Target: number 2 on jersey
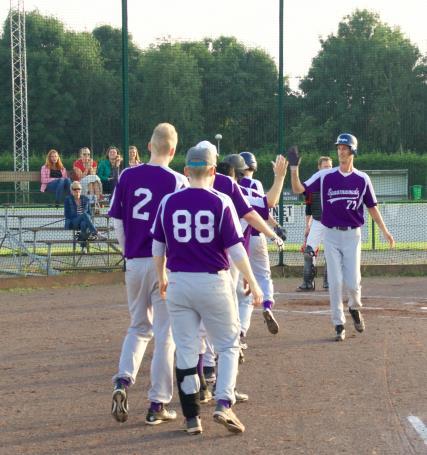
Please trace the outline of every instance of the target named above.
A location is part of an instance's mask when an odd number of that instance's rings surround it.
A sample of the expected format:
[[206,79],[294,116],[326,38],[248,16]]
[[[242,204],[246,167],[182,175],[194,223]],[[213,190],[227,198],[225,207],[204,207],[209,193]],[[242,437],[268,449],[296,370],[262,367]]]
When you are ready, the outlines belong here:
[[134,196],[137,197],[143,196],[142,200],[140,201],[133,207],[132,216],[134,219],[138,219],[148,221],[150,213],[141,211],[144,206],[149,203],[152,199],[152,194],[150,190],[145,188],[139,188],[134,192]]

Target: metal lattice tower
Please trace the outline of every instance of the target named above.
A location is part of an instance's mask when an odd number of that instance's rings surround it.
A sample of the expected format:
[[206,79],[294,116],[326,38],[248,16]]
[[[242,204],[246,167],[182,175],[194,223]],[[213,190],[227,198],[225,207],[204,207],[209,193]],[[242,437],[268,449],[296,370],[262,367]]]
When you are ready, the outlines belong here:
[[[13,105],[13,126],[14,148],[14,170],[24,172],[29,170],[29,146],[28,123],[27,82],[26,48],[24,0],[10,0],[10,15],[11,52],[12,87]],[[29,194],[29,182],[15,182],[15,201],[27,202]]]

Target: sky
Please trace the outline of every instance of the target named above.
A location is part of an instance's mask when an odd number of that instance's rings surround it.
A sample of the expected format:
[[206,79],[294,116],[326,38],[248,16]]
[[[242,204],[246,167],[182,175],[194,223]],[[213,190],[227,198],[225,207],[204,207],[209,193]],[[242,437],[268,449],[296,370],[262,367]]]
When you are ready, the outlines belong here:
[[[256,47],[266,50],[278,62],[278,40],[279,0],[217,0],[213,2],[202,0],[154,0],[147,2],[140,0],[128,0],[128,28],[136,44],[141,48],[145,48],[163,38],[169,37],[173,40],[197,40],[207,37],[215,38],[221,35],[233,36],[249,47]],[[291,86],[297,86],[298,78],[306,75],[313,59],[320,50],[320,38],[326,39],[330,34],[336,34],[339,22],[357,9],[366,9],[379,13],[381,21],[392,27],[399,27],[403,34],[425,54],[427,50],[427,33],[425,25],[427,14],[427,2],[423,0],[392,1],[388,0],[316,0],[294,1],[284,0],[284,74],[290,78]],[[24,0],[26,12],[36,9],[42,14],[55,16],[63,22],[68,29],[79,31],[90,31],[97,26],[106,24],[121,28],[121,0]],[[4,23],[11,4],[17,4],[19,0],[0,0],[0,24]]]

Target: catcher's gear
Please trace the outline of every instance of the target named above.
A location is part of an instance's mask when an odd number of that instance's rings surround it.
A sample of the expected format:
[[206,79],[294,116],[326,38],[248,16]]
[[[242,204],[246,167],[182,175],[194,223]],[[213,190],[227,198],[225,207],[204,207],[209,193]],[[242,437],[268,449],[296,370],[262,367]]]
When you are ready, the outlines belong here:
[[279,237],[284,241],[286,241],[287,237],[287,230],[283,227],[284,226],[278,225],[274,227],[274,231],[278,237]]
[[329,287],[327,271],[327,265],[325,261],[325,264],[323,278],[323,287],[324,289],[328,289]]
[[354,135],[347,133],[341,133],[337,138],[335,145],[343,144],[349,146],[350,149],[353,155],[357,155],[357,151],[358,143],[357,139]]
[[315,283],[314,279],[316,274],[316,269],[314,265],[314,261],[313,259],[316,255],[315,251],[313,250],[311,246],[306,246],[304,253],[303,283],[297,288],[302,291],[310,291],[315,290]]
[[240,155],[244,160],[246,164],[251,171],[256,171],[257,169],[257,162],[256,158],[254,154],[250,152],[244,151],[245,152],[241,152]]
[[276,236],[271,238],[271,241],[275,243],[278,251],[281,252],[284,250],[284,243],[282,239],[280,237]]
[[288,161],[290,166],[298,166],[300,161],[300,158],[298,148],[297,146],[291,146],[287,151],[287,159]]
[[248,169],[248,167],[246,164],[244,159],[238,154],[230,154],[226,156],[225,156],[222,162],[227,163],[234,169],[238,177],[242,176],[244,170]]

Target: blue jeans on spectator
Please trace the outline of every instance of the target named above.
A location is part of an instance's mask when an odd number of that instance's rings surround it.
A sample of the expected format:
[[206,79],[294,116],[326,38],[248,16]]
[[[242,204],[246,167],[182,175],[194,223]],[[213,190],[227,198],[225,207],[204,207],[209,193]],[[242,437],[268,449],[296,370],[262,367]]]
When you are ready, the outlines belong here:
[[49,182],[46,187],[46,191],[51,193],[55,193],[55,202],[58,203],[62,200],[63,200],[64,196],[70,194],[70,190],[71,180],[68,178],[58,178],[53,181]]
[[87,213],[84,213],[72,219],[70,223],[70,228],[75,230],[79,230],[84,235],[94,234],[98,233],[92,221]]
[[93,224],[92,221],[87,213],[84,213],[70,220],[70,229],[79,230],[81,234],[79,240],[83,241],[81,244],[82,247],[86,245],[86,241],[90,234],[97,234],[97,230]]

